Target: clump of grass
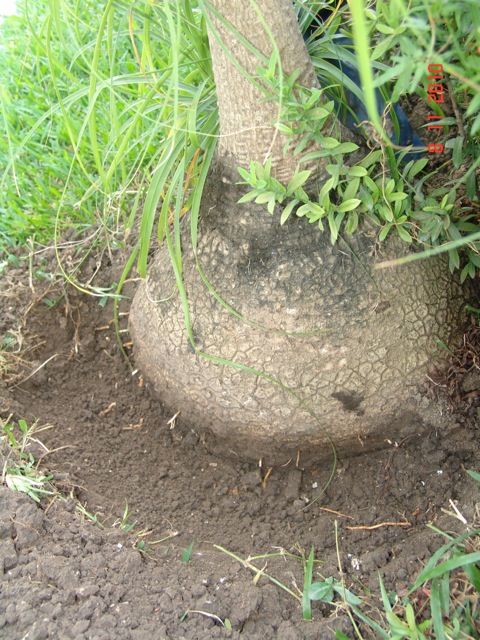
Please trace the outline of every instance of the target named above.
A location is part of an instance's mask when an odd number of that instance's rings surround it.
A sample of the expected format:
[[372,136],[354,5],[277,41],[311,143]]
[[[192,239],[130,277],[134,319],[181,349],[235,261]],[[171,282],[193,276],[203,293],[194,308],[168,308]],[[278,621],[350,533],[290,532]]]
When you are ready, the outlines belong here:
[[183,551],[181,555],[181,562],[186,563],[190,561],[195,541],[192,541],[188,548]]
[[[148,255],[157,224],[160,241],[173,223],[175,238],[172,247],[172,258],[181,269],[179,221],[187,210],[192,210],[192,227],[196,225],[202,189],[215,148],[218,123],[212,71],[205,22],[195,0],[134,4],[120,0],[100,5],[90,0],[72,6],[67,0],[19,0],[20,17],[10,18],[0,31],[0,80],[3,109],[0,114],[0,127],[6,131],[0,140],[0,221],[0,254],[6,254],[2,264],[7,265],[12,246],[27,241],[57,244],[66,226],[81,235],[91,225],[96,229],[89,242],[79,241],[79,250],[84,254],[100,245],[121,247],[130,235],[143,202],[143,214],[131,242],[134,248],[116,292],[137,260],[139,274],[145,275]],[[92,286],[79,284],[79,273],[63,266],[61,252],[57,251],[57,260],[64,276],[83,291],[102,296]]]
[[35,436],[39,432],[51,428],[51,424],[39,427],[37,422],[29,426],[25,420],[18,420],[17,426],[12,420],[12,415],[6,421],[0,419],[0,438],[6,449],[1,478],[2,483],[7,485],[10,489],[26,493],[29,497],[38,502],[45,496],[54,494],[49,484],[54,476],[44,474],[39,468],[34,456],[28,449],[34,444],[44,448]]

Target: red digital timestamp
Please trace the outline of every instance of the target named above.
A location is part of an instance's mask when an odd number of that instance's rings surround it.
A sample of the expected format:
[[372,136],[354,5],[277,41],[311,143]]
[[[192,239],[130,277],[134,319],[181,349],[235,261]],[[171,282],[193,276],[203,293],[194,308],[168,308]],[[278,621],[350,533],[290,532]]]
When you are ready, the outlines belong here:
[[[434,63],[427,66],[427,69],[429,74],[427,78],[429,82],[427,89],[428,97],[428,102],[443,103],[445,95],[443,82],[439,82],[444,79],[443,72],[443,65]],[[444,145],[440,143],[432,143],[427,146],[429,153],[442,153],[444,150]],[[440,120],[445,116],[437,115],[428,115],[428,122]],[[443,129],[443,125],[439,124],[429,124],[427,128],[428,130],[435,129]]]

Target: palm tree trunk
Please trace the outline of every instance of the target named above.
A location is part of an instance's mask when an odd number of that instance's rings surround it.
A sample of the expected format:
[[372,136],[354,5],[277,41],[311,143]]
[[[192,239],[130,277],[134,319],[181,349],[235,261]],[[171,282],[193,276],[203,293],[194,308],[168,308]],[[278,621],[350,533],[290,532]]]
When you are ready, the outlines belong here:
[[242,33],[250,45],[268,61],[274,50],[274,44],[278,49],[281,70],[277,67],[275,72],[290,75],[296,68],[301,70],[297,83],[307,87],[318,86],[316,76],[299,29],[292,2],[288,0],[258,0],[255,5],[247,0],[232,2],[221,0],[213,0],[212,7],[223,15],[221,20],[211,11],[213,28],[209,33],[210,46],[216,83],[220,125],[219,155],[237,180],[236,166],[247,166],[252,159],[262,163],[270,155],[275,177],[285,183],[293,176],[297,162],[291,154],[284,157],[282,151],[286,138],[274,128],[273,124],[278,118],[279,104],[273,100],[265,101],[265,95],[249,77],[258,79],[257,68],[261,63],[258,56],[253,52],[236,36],[235,31]]
[[[367,229],[332,247],[329,238],[304,220],[289,219],[284,227],[255,203],[239,204],[236,167],[272,155],[277,179],[287,181],[295,170],[295,158],[281,154],[284,141],[271,125],[278,113],[275,101],[266,102],[233,61],[239,62],[247,74],[255,75],[258,61],[224,23],[230,24],[268,59],[274,47],[254,7],[258,8],[276,42],[285,73],[301,68],[299,80],[309,87],[316,82],[289,0],[212,0],[210,37],[221,121],[221,136],[217,162],[204,192],[197,256],[193,255],[187,232],[183,239],[183,276],[198,351],[193,351],[185,332],[184,311],[179,297],[160,303],[175,287],[168,254],[162,248],[150,268],[149,277],[136,294],[130,318],[138,366],[165,403],[199,434],[210,449],[219,453],[253,459],[266,458],[268,464],[283,464],[300,456],[303,464],[331,456],[330,437],[341,452],[359,453],[428,428],[431,413],[410,392],[443,353],[437,341],[448,343],[456,333],[464,299],[462,289],[449,273],[447,260],[414,262],[398,270],[375,271],[378,252],[374,233]],[[243,319],[224,308],[206,287],[197,271],[197,257],[212,287]],[[398,243],[381,248],[389,258],[398,253]],[[221,36],[223,46],[217,41],[214,30]],[[202,358],[200,351],[214,358]]]

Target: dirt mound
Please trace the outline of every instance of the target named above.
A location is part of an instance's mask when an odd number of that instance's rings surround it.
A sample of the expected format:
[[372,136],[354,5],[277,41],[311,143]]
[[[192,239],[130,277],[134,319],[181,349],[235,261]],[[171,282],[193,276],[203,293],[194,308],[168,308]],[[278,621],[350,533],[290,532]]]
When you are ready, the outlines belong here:
[[[213,458],[195,432],[182,427],[181,407],[165,408],[152,399],[139,372],[133,375],[117,344],[110,305],[102,307],[97,300],[67,288],[29,282],[28,264],[3,274],[0,317],[0,334],[20,348],[12,368],[5,367],[0,394],[0,415],[54,426],[38,435],[45,447],[36,452],[66,498],[44,499],[40,507],[25,495],[0,488],[0,555],[3,561],[0,610],[0,638],[140,639],[281,638],[287,639],[334,638],[336,628],[353,638],[349,617],[331,605],[314,605],[314,622],[303,622],[300,601],[258,573],[254,584],[252,571],[217,547],[226,549],[272,575],[297,596],[303,587],[302,553],[315,546],[316,574],[341,579],[359,596],[377,587],[379,569],[388,589],[404,590],[421,568],[423,560],[443,542],[426,524],[461,533],[463,529],[458,519],[441,511],[453,501],[468,521],[473,522],[478,504],[478,487],[464,469],[480,470],[480,441],[474,406],[469,417],[451,415],[445,427],[445,406],[417,394],[416,401],[429,404],[441,427],[401,442],[386,443],[386,449],[367,456],[340,460],[337,474],[325,493],[316,500],[331,471],[327,465],[302,470],[300,460],[272,470],[234,460]],[[98,287],[118,278],[120,265],[106,262]],[[130,348],[123,314],[121,328],[126,350]],[[136,282],[130,282],[125,292],[131,296]],[[128,314],[127,299],[121,311]],[[129,517],[123,517],[127,500]],[[267,553],[272,557],[251,559]]]

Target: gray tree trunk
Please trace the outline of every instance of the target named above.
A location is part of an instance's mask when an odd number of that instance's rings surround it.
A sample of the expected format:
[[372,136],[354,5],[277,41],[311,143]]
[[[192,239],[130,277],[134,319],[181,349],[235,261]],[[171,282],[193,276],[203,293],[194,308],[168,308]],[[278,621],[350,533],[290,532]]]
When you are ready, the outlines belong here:
[[[217,156],[222,159],[224,175],[229,174],[234,181],[238,180],[237,166],[247,167],[252,159],[262,163],[271,156],[274,176],[286,184],[294,174],[298,161],[292,154],[283,155],[283,147],[286,140],[273,126],[279,115],[279,105],[274,101],[265,101],[265,94],[250,81],[248,76],[255,78],[260,61],[235,35],[235,31],[240,32],[256,50],[268,60],[274,49],[273,41],[278,48],[283,73],[289,76],[299,68],[298,84],[310,88],[319,86],[316,76],[300,31],[291,0],[262,0],[255,2],[262,17],[261,20],[249,0],[236,1],[214,0],[210,2],[232,28],[227,27],[221,20],[211,16],[215,27],[209,38],[215,78],[220,122],[220,136]],[[328,122],[325,127],[331,136],[336,134],[344,140],[354,140],[354,134],[337,122]],[[266,32],[264,22],[268,27],[270,33]],[[320,173],[322,164],[316,170]]]
[[[290,219],[283,228],[278,224],[279,212],[270,217],[261,206],[236,204],[241,194],[232,181],[232,170],[253,158],[262,161],[266,153],[273,154],[277,176],[288,180],[295,168],[291,157],[282,158],[283,140],[276,139],[270,126],[275,105],[259,101],[260,97],[243,79],[211,36],[211,46],[218,92],[222,135],[218,160],[204,191],[197,257],[214,289],[242,318],[225,309],[207,289],[198,271],[186,232],[184,239],[184,278],[198,351],[193,350],[186,335],[182,305],[178,296],[166,303],[158,302],[170,294],[175,284],[166,250],[161,248],[133,302],[130,319],[137,364],[162,400],[200,435],[208,448],[221,454],[253,459],[265,458],[267,464],[284,464],[299,457],[302,465],[331,455],[331,439],[342,454],[362,452],[427,428],[431,414],[415,397],[415,387],[443,354],[436,341],[450,342],[457,331],[463,303],[462,289],[451,277],[445,260],[415,262],[400,269],[374,271],[377,260],[403,251],[394,242],[379,255],[374,236],[366,225],[363,232],[332,247],[329,238],[302,220]],[[289,0],[256,0],[281,50],[285,72],[300,66],[306,84],[315,81]],[[213,5],[268,57],[271,45],[249,1],[214,0]],[[255,71],[252,61],[229,31],[218,25],[224,41],[244,68]],[[214,357],[207,360],[199,351]]]
[[[220,20],[214,18],[215,31],[209,38],[216,83],[220,123],[220,136],[218,154],[229,167],[234,178],[238,180],[237,166],[247,166],[252,159],[262,163],[270,155],[276,178],[286,183],[292,177],[297,163],[293,156],[283,156],[282,150],[285,140],[271,124],[278,118],[278,104],[274,101],[264,101],[264,95],[244,74],[256,77],[260,61]],[[283,70],[288,76],[296,69],[302,69],[298,83],[308,87],[319,86],[299,29],[292,2],[288,0],[262,0],[257,5],[279,49]],[[233,2],[214,0],[212,4],[233,28],[246,36],[250,44],[269,60],[273,50],[273,44],[251,3],[247,1]],[[226,47],[245,73],[236,66],[225,52]]]

